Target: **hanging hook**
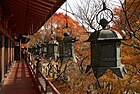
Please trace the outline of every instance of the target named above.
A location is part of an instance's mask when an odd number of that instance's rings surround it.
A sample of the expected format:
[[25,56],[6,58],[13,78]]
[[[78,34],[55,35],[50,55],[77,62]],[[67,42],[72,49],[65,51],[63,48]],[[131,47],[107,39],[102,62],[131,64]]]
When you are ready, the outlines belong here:
[[103,10],[106,10],[107,9],[106,6],[105,2],[103,2]]
[[68,27],[68,23],[67,12],[67,0],[66,1],[65,5],[66,9],[66,15],[65,13],[66,19],[66,27]]
[[[106,5],[105,1],[102,0],[103,8],[104,9],[100,10],[96,16],[97,23],[102,26],[103,30],[113,19],[113,13],[110,9],[106,7]],[[108,12],[107,13],[111,12],[110,13],[110,17],[111,15],[110,20],[106,19],[105,16],[107,17],[107,15],[104,15],[102,18],[100,17],[100,20],[98,20],[99,16],[100,16],[103,16],[98,14],[102,14],[103,10],[105,14],[106,12],[104,11],[110,11]]]
[[53,34],[53,33],[52,26],[53,28],[52,22],[52,18],[50,19],[51,23],[51,34]]
[[65,16],[66,22],[66,26],[62,28],[62,30],[66,29],[66,28],[70,30],[68,31],[70,35],[72,31],[72,30],[68,25],[68,21],[67,8],[67,0],[66,0],[65,5],[66,11],[65,9],[66,13],[65,15],[66,17]]

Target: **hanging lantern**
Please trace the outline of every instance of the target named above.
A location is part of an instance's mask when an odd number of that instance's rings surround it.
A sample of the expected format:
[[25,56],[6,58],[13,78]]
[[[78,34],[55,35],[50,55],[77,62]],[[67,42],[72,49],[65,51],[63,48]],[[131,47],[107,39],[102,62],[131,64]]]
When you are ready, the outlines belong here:
[[74,50],[74,42],[77,41],[76,38],[72,38],[69,33],[70,32],[66,32],[65,34],[64,32],[64,37],[62,41],[62,46],[61,57],[64,59],[68,58],[69,59],[74,60],[75,59]]
[[41,44],[41,52],[46,55],[47,53],[47,43],[43,42],[45,43]]
[[34,45],[32,47],[32,53],[35,55],[37,51],[37,49],[36,51],[37,47],[38,46]]
[[65,63],[65,60],[68,59],[72,60],[72,61],[76,62],[74,51],[74,43],[78,40],[75,38],[73,38],[69,35],[73,32],[72,31],[71,27],[68,26],[68,22],[67,11],[67,0],[66,3],[66,15],[65,13],[66,17],[66,25],[62,30],[62,31],[64,34],[63,33],[64,36],[62,42],[60,44],[60,53],[61,63]]
[[30,47],[30,51],[33,55],[34,50],[33,46]]
[[[96,31],[90,35],[89,39],[86,41],[90,42],[91,46],[91,64],[87,67],[86,71],[87,73],[90,69],[91,68],[93,69],[95,77],[98,78],[102,76],[106,71],[108,69],[112,70],[114,74],[115,73],[118,76],[122,78],[124,77],[124,73],[126,72],[123,64],[121,64],[121,40],[123,40],[123,38],[117,31],[109,29],[106,29],[106,27],[109,22],[104,18],[102,18],[99,23],[102,27],[102,30]],[[102,11],[99,12],[101,12],[105,10],[104,8]],[[111,11],[110,9],[109,11]]]
[[47,56],[48,58],[51,57],[55,59],[57,59],[58,55],[58,44],[57,40],[56,40],[52,37],[48,43],[48,44],[47,48],[48,46],[47,51]]
[[32,47],[30,47],[32,46],[28,47],[28,50],[31,54],[32,52]]
[[33,47],[34,49],[34,53],[35,55],[38,54],[37,44],[36,43]]
[[37,44],[37,54],[41,54],[41,45],[39,44]]
[[30,53],[35,54],[35,47],[33,45],[31,50],[32,52]]

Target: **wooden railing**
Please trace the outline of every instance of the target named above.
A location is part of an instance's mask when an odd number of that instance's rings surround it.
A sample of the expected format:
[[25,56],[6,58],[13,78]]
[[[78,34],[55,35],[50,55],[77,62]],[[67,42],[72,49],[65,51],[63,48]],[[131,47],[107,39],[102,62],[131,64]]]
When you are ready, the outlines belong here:
[[53,85],[50,81],[46,79],[47,78],[43,76],[43,75],[39,70],[38,65],[38,61],[35,65],[35,62],[28,60],[28,58],[25,59],[27,60],[25,60],[28,67],[30,71],[29,71],[31,75],[33,82],[34,85],[36,89],[37,94],[48,94],[50,92],[53,94],[61,94],[59,92]]

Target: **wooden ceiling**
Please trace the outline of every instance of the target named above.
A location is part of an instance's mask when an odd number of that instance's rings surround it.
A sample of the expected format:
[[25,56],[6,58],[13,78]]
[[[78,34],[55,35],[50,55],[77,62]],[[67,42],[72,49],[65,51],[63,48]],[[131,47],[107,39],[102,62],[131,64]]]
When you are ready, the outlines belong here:
[[4,18],[8,17],[8,28],[12,28],[10,30],[11,33],[18,34],[22,34],[26,35],[28,34],[32,34],[38,31],[43,24],[51,17],[66,0],[0,0],[0,7],[2,12],[0,12],[0,16],[2,15],[3,19]]

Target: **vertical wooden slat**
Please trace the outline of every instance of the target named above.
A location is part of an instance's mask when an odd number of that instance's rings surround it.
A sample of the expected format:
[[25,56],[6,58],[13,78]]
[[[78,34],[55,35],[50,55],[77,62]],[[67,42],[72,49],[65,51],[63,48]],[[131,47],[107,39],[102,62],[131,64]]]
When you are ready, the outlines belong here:
[[11,59],[10,61],[11,56],[10,50],[11,51],[10,47],[11,49],[10,44],[10,39],[8,39],[8,69],[11,65]]
[[1,54],[1,67],[2,71],[1,69],[2,73],[2,81],[4,78],[4,48],[5,36],[6,35],[2,34],[2,41]]
[[1,58],[2,46],[2,34],[0,32],[0,83],[2,79],[2,67]]
[[5,36],[4,45],[4,59],[3,57],[4,61],[4,74],[6,74],[8,69],[8,37]]
[[12,60],[13,62],[15,57],[14,56],[15,52],[14,54],[15,51],[14,46],[14,42],[12,42]]

